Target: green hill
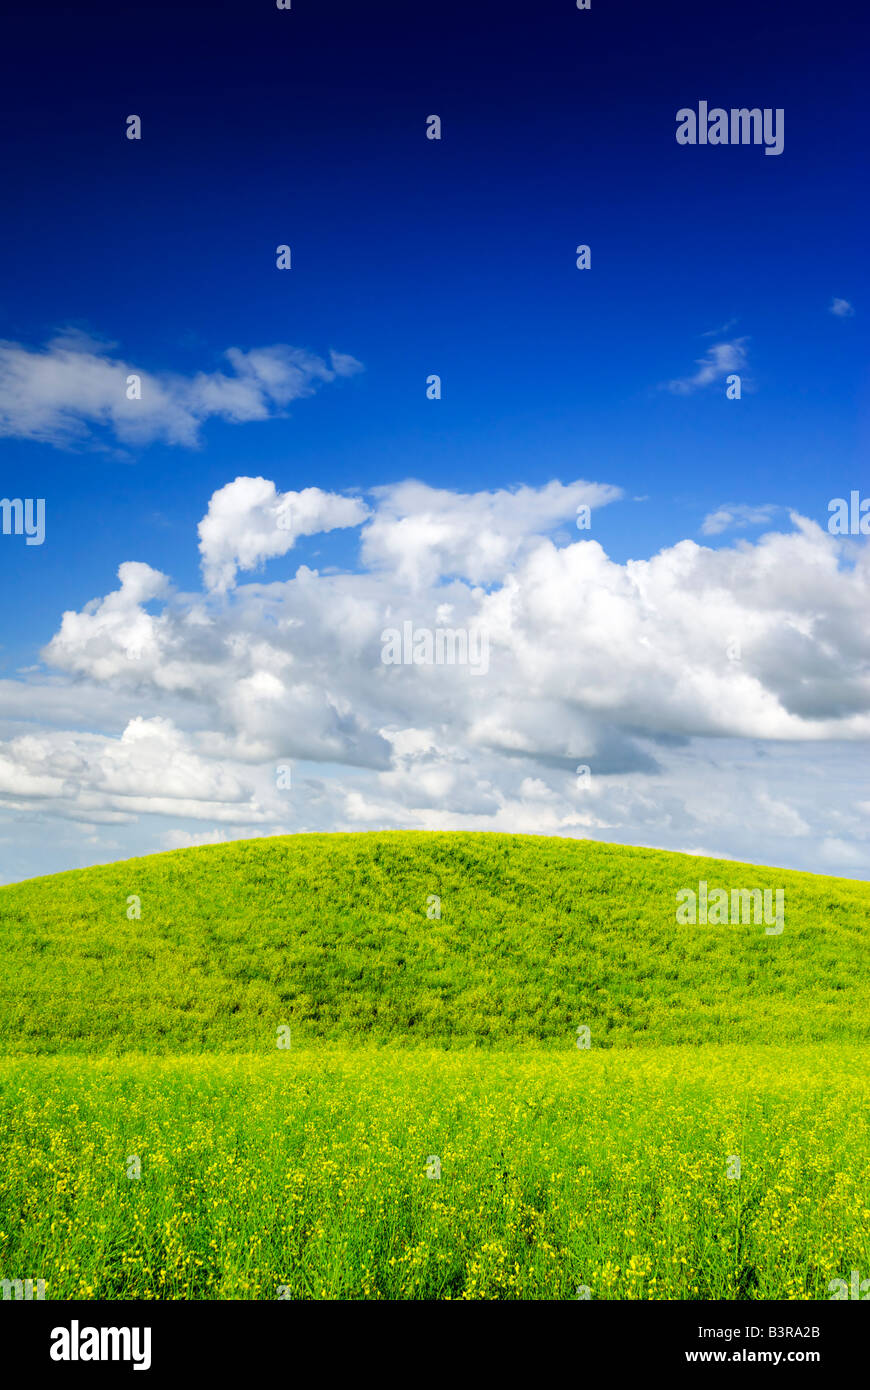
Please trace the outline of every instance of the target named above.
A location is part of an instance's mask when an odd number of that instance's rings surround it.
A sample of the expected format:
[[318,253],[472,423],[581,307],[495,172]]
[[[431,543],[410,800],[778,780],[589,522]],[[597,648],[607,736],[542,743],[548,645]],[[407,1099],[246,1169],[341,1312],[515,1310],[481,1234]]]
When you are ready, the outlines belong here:
[[[0,1051],[8,1053],[275,1051],[278,1025],[291,1026],[293,1047],[340,1044],[572,1048],[578,1025],[589,1025],[595,1047],[868,1039],[867,914],[870,884],[584,840],[488,834],[394,832],[276,837],[166,853],[0,887]],[[781,935],[766,935],[763,925],[679,925],[675,919],[677,890],[697,887],[701,879],[713,888],[785,889],[785,926]]]
[[[287,836],[167,853],[0,888],[0,1277],[44,1277],[49,1298],[101,1299],[577,1299],[581,1286],[592,1299],[821,1299],[866,1263],[869,1063],[866,911],[870,885],[669,853],[536,836],[399,833]],[[703,882],[712,890],[784,890],[783,932],[768,936],[764,925],[678,924],[677,893]],[[581,1026],[590,1028],[589,1048],[574,1047]],[[289,1024],[292,1047],[275,1045]]]

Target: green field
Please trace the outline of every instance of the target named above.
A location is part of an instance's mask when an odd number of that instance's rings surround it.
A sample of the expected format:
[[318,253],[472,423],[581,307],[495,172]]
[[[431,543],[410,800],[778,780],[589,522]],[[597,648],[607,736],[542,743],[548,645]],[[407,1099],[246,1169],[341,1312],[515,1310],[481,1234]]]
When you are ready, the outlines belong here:
[[[827,1298],[830,1281],[857,1269],[870,1276],[868,1120],[870,1065],[866,927],[870,884],[653,851],[544,837],[399,832],[281,837],[180,851],[0,888],[0,1279],[45,1278],[47,1298],[577,1298]],[[785,889],[785,927],[777,936],[756,925],[677,925],[675,894],[702,881],[713,887]]]

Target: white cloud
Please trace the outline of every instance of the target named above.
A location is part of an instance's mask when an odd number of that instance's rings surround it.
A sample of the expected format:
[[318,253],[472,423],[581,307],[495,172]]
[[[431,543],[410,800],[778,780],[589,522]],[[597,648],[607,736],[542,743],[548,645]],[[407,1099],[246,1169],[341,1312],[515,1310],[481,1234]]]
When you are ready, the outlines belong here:
[[594,510],[621,498],[622,490],[616,487],[579,480],[569,484],[553,481],[541,488],[519,487],[513,490],[459,494],[411,481],[374,490],[379,507],[363,533],[363,560],[373,569],[394,570],[399,581],[416,587],[433,583],[441,576],[457,574],[475,583],[488,583],[501,578],[533,539],[560,524],[576,522],[578,506],[585,504]]
[[719,327],[713,330],[708,330],[701,334],[702,337],[707,337],[722,338],[735,326],[738,320],[733,317]]
[[861,870],[861,877],[865,877],[870,871],[870,851],[866,846],[862,847],[835,837],[826,837],[821,846],[821,855],[832,870],[842,872],[857,869]]
[[0,751],[0,794],[4,803],[38,809],[41,799],[50,798],[56,815],[89,823],[123,823],[144,814],[178,816],[191,819],[230,820],[237,824],[255,823],[265,818],[250,791],[223,763],[197,755],[192,740],[165,718],[132,719],[120,737],[46,730],[13,738]]
[[60,629],[45,651],[49,663],[68,671],[89,675],[101,682],[129,673],[132,662],[155,666],[165,658],[170,621],[168,616],[151,616],[142,605],[151,600],[167,597],[170,587],[167,577],[144,563],[129,561],[119,567],[120,589],[103,598],[90,601],[81,612],[68,611],[64,613]]
[[769,504],[757,505],[727,503],[705,516],[701,528],[702,534],[709,535],[718,534],[728,529],[743,529],[767,524],[779,509],[777,506]]
[[300,492],[278,492],[274,483],[260,477],[239,477],[213,494],[207,514],[199,524],[200,547],[205,582],[208,589],[223,592],[232,587],[238,570],[252,570],[267,559],[282,555],[294,547],[297,537],[360,525],[368,515],[368,508],[359,500],[309,487]]
[[850,302],[844,299],[835,297],[829,307],[829,312],[838,317],[854,317],[855,311]]
[[[130,852],[250,833],[392,825],[538,831],[680,847],[699,843],[730,857],[828,868],[820,846],[830,840],[846,870],[859,864],[868,837],[855,746],[870,739],[870,551],[793,515],[792,528],[715,550],[685,539],[646,559],[615,561],[586,533],[567,527],[582,499],[600,506],[618,491],[590,482],[463,495],[409,483],[377,491],[369,515],[359,501],[314,489],[283,495],[266,479],[238,479],[214,495],[200,531],[205,570],[214,592],[179,594],[166,576],[141,561],[121,564],[117,590],[65,615],[42,656],[50,669],[0,683],[0,810],[21,824],[117,825]],[[384,665],[382,631],[405,623],[486,629],[490,652],[487,674],[474,677],[462,666]],[[289,578],[245,581],[239,573],[289,549],[294,536],[361,523],[359,572],[317,571],[301,564]],[[292,789],[280,787],[275,769],[292,763]],[[286,505],[292,523],[282,535],[273,518]],[[580,764],[592,768],[588,786],[575,775]]]
[[743,372],[747,362],[746,345],[748,340],[745,336],[734,340],[720,342],[711,346],[705,356],[696,361],[697,370],[694,374],[667,382],[667,389],[676,394],[685,395],[724,379],[728,374]]
[[[233,371],[198,372],[190,377],[168,372],[152,372],[109,355],[110,346],[72,331],[53,338],[42,350],[31,350],[14,342],[0,341],[0,435],[31,439],[63,447],[82,444],[105,430],[123,444],[142,445],[158,440],[175,445],[196,446],[201,425],[212,416],[234,423],[262,420],[281,413],[294,400],[311,395],[319,385],[362,369],[349,355],[332,353],[329,362],[303,349],[279,345],[245,351],[231,347],[224,355]],[[128,376],[140,377],[141,399],[127,399]]]
[[256,838],[278,832],[271,827],[265,830],[257,827],[239,825],[216,828],[208,831],[194,832],[178,829],[166,832],[160,838],[161,847],[168,850],[182,849],[225,843],[241,838]]

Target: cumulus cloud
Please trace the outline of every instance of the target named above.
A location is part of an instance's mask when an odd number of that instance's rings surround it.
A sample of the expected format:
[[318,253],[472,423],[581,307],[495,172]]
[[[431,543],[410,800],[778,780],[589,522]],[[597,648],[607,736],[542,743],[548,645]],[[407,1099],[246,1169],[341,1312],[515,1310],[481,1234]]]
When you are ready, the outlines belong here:
[[[269,480],[239,478],[214,494],[199,532],[207,589],[187,595],[143,561],[121,564],[118,588],[65,615],[43,654],[47,670],[0,683],[0,809],[25,822],[117,823],[135,850],[253,833],[388,826],[539,831],[681,847],[699,843],[722,855],[854,872],[868,837],[854,747],[870,738],[870,550],[793,514],[790,528],[715,550],[684,539],[647,559],[613,560],[590,534],[568,526],[578,506],[615,502],[619,490],[588,481],[464,495],[409,482],[375,491],[371,506],[315,488],[281,494]],[[474,678],[467,665],[383,662],[385,630],[411,628],[487,633],[487,672]],[[359,525],[358,566],[243,578],[244,573],[289,551],[296,536]],[[276,773],[292,766],[292,789]]]
[[213,494],[207,514],[199,524],[200,549],[205,583],[208,589],[223,592],[234,585],[238,570],[252,570],[267,559],[282,555],[294,547],[297,537],[360,525],[368,515],[368,508],[360,500],[322,491],[316,487],[280,493],[272,482],[260,477],[239,477]]
[[686,395],[722,380],[729,374],[742,372],[746,366],[747,358],[746,345],[749,340],[745,337],[713,344],[705,355],[696,361],[697,370],[692,374],[685,377],[672,380],[667,383],[667,389],[676,394]]
[[554,480],[542,488],[519,487],[513,490],[459,494],[412,480],[375,490],[378,507],[363,535],[363,561],[372,568],[394,570],[399,581],[415,587],[435,582],[441,576],[454,574],[482,584],[499,580],[534,538],[562,523],[575,522],[580,505],[598,508],[619,499],[623,492],[618,487],[579,480],[566,485]]
[[11,739],[0,751],[0,805],[30,804],[50,798],[54,812],[69,819],[102,824],[130,822],[143,812],[214,821],[228,819],[240,824],[266,819],[249,791],[223,764],[199,756],[190,739],[167,719],[131,719],[120,738],[45,730]]
[[855,311],[850,302],[842,298],[834,297],[828,311],[835,316],[840,317],[854,317]]
[[101,599],[91,600],[81,612],[68,611],[63,615],[60,628],[46,651],[51,664],[75,673],[87,674],[102,683],[128,672],[131,660],[155,664],[164,657],[169,618],[150,615],[144,605],[151,600],[165,597],[171,589],[167,577],[144,563],[129,561],[119,567],[120,588]]
[[[201,425],[211,417],[239,424],[281,414],[292,401],[311,395],[321,384],[361,371],[361,364],[347,354],[332,353],[328,362],[309,351],[280,344],[246,351],[232,346],[223,355],[231,370],[200,371],[191,376],[168,372],[151,372],[109,354],[112,346],[70,330],[50,340],[41,350],[33,350],[14,342],[0,340],[0,435],[36,440],[62,447],[80,445],[104,431],[125,445],[144,445],[154,441],[190,447],[197,446]],[[128,399],[128,377],[139,377],[140,398]]]

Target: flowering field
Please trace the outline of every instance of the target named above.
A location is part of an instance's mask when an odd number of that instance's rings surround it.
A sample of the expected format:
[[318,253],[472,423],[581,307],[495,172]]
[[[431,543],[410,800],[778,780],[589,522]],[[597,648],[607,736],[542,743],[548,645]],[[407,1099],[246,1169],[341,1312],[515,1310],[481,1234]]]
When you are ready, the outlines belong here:
[[814,1044],[806,1047],[691,1047],[531,1054],[427,1051],[289,1051],[263,1056],[16,1058],[0,1062],[0,1268],[45,1277],[47,1298],[261,1298],[827,1299],[830,1280],[869,1267],[868,1052]]
[[[46,1298],[394,1298],[827,1299],[832,1279],[870,1275],[868,1240],[868,884],[674,854],[544,837],[398,833],[280,837],[169,853],[0,888],[0,1279],[45,1281]],[[772,936],[760,925],[679,922],[676,895],[699,886],[783,891],[785,930]]]

